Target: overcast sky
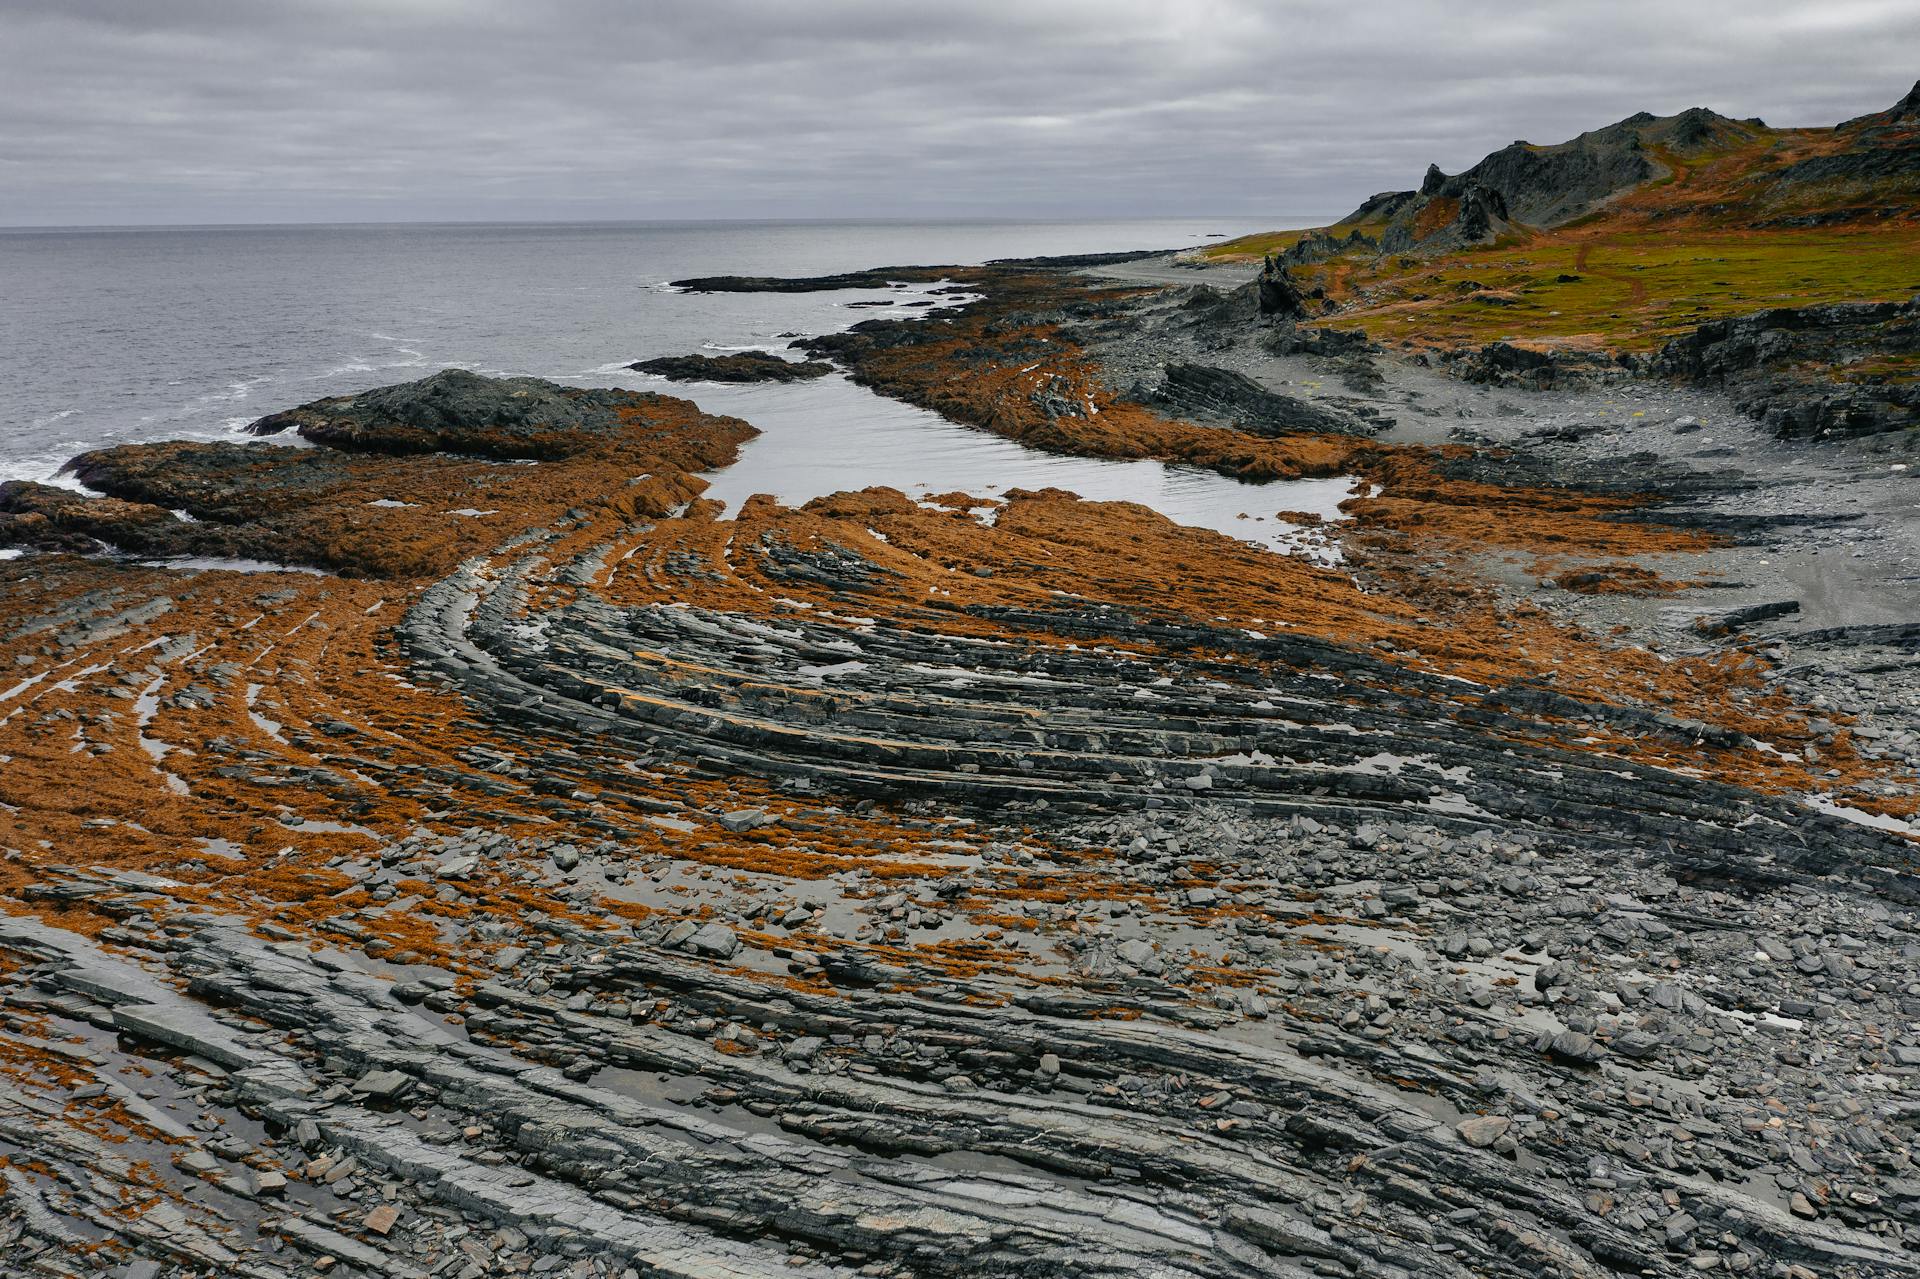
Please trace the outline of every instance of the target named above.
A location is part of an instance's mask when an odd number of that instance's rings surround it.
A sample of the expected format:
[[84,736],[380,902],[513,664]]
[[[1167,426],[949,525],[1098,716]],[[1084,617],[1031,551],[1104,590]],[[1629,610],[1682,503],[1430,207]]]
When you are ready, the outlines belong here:
[[0,224],[676,217],[1311,215],[1343,213],[1372,191],[1414,185],[1430,159],[1452,172],[1512,139],[1552,142],[1643,109],[1665,114],[1697,104],[1782,125],[1825,124],[1894,103],[1920,73],[1920,0],[1316,0],[572,0],[0,0]]

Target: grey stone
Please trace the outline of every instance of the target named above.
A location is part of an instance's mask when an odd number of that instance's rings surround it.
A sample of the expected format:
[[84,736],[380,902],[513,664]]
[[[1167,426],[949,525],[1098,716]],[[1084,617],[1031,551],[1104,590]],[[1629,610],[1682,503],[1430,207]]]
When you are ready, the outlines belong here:
[[711,922],[701,926],[685,939],[685,947],[696,952],[720,958],[729,958],[738,952],[741,944],[737,935],[731,928],[716,922]]
[[352,1086],[352,1091],[356,1094],[376,1099],[389,1100],[396,1098],[411,1086],[412,1080],[406,1074],[392,1070],[375,1070],[361,1076]]
[[743,833],[770,823],[774,820],[761,809],[743,809],[722,814],[718,820],[723,827],[732,833]]

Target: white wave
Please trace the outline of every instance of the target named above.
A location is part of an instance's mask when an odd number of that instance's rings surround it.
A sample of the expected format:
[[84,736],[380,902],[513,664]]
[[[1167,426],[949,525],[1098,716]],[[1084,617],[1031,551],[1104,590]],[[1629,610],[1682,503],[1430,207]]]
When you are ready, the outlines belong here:
[[630,368],[631,360],[614,360],[583,371],[573,376],[582,377],[603,377],[637,372]]
[[74,456],[90,447],[99,447],[78,441],[71,441],[44,452],[14,458],[0,459],[0,480],[18,480],[35,482],[83,493],[89,491],[64,469]]

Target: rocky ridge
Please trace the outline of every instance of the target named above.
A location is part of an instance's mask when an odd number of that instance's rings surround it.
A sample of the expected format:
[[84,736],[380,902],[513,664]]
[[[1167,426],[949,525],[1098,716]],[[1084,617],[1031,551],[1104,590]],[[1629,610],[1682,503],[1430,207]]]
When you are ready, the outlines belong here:
[[1430,164],[1419,189],[1374,195],[1329,230],[1373,228],[1381,253],[1440,252],[1491,242],[1524,226],[1550,229],[1580,217],[1621,194],[1673,171],[1662,156],[1685,157],[1750,139],[1763,127],[1758,121],[1736,122],[1704,108],[1695,108],[1664,118],[1643,112],[1557,145],[1539,146],[1521,140],[1490,154],[1464,172],[1450,176]]

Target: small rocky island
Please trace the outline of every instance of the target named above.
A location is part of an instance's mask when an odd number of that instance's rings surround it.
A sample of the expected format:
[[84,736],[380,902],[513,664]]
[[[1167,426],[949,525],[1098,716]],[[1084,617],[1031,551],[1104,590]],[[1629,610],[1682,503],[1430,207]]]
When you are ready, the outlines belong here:
[[636,362],[628,366],[633,370],[663,377],[671,381],[701,381],[731,383],[789,382],[819,378],[830,373],[833,366],[821,361],[790,361],[768,352],[748,351],[721,356],[692,355],[661,357]]
[[1327,564],[1053,489],[918,499],[880,488],[721,515],[704,484],[756,431],[680,397],[448,372],[274,412],[243,442],[120,445],[74,459],[85,489],[0,484],[0,663],[1,1230],[10,1274],[81,1276],[1178,1276],[1912,1276],[1920,1265],[1920,507],[1913,265],[1920,257],[1920,96],[1830,130],[1778,130],[1705,112],[1635,117],[1558,146],[1517,145],[1322,227],[1164,254],[898,269],[811,280],[702,279],[685,288],[791,292],[946,279],[967,299],[799,341],[806,364],[763,353],[636,364],[691,381],[844,374],[870,389],[1042,450],[1198,466],[1255,483],[1352,478]]

